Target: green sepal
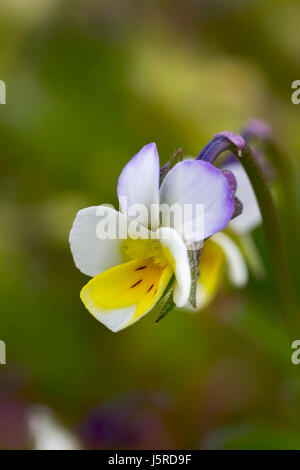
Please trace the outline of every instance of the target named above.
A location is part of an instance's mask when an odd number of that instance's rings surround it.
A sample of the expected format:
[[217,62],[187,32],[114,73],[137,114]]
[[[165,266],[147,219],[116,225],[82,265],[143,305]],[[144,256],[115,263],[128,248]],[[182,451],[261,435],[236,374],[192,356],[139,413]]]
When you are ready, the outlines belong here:
[[175,165],[183,160],[183,152],[181,147],[180,149],[176,150],[170,159],[169,162],[160,169],[160,186],[162,182],[167,173],[172,169]]
[[155,323],[157,323],[164,317],[172,310],[176,307],[176,306],[173,300],[173,293],[175,281],[175,277],[173,274],[161,298],[155,306],[153,310],[157,316]]
[[190,244],[188,250],[188,254],[190,263],[192,284],[191,282],[191,290],[189,300],[192,306],[195,308],[197,307],[196,298],[197,286],[197,282],[200,276],[199,265],[200,260],[202,252],[203,245],[204,241]]

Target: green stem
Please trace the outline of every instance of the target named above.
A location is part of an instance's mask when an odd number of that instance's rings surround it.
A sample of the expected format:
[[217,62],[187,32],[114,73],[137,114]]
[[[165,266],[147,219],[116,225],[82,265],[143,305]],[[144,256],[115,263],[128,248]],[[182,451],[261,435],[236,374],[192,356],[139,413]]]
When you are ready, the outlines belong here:
[[257,162],[255,157],[247,145],[243,150],[240,156],[236,147],[232,144],[231,150],[235,155],[244,168],[249,178],[254,190],[260,209],[270,251],[273,272],[277,287],[278,295],[281,302],[283,314],[293,336],[299,332],[300,334],[300,322],[299,313],[291,281],[287,258],[284,246],[281,228],[277,213],[270,190],[260,167]]
[[[290,159],[288,159],[285,153],[277,143],[271,139],[263,143],[265,150],[271,162],[278,171],[281,181],[281,189],[280,193],[282,202],[281,203],[283,207],[288,207],[289,211],[283,212],[284,219],[292,246],[293,247],[298,245],[300,236],[299,225],[295,223],[295,217],[298,217],[299,213],[299,209],[297,201],[297,196],[295,186],[295,170]],[[295,254],[297,257],[297,261],[294,265],[298,266],[299,260],[299,253],[288,253],[293,256],[295,262]],[[298,275],[297,271],[295,271],[294,275]]]

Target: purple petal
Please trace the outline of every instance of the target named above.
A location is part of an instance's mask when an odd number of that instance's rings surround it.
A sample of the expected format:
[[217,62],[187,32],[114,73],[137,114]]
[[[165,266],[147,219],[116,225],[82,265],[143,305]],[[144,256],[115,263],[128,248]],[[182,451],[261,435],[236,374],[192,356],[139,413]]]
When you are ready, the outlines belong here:
[[[129,162],[124,168],[119,178],[118,185],[118,194],[120,205],[122,212],[128,215],[131,207],[136,204],[142,204],[147,208],[149,216],[151,209],[151,204],[159,204],[159,176],[160,172],[159,163],[159,158],[156,145],[154,142],[143,147]],[[143,225],[148,226],[148,217],[145,216],[141,222]],[[158,224],[157,220],[154,225]]]
[[163,180],[160,191],[161,203],[165,203],[171,206],[174,204],[180,204],[184,210],[184,204],[190,204],[193,208],[193,214],[197,213],[196,208],[196,204],[203,204],[204,208],[204,239],[223,229],[230,220],[234,210],[234,202],[231,189],[226,179],[220,170],[209,163],[199,160],[185,161],[179,163],[172,168]]

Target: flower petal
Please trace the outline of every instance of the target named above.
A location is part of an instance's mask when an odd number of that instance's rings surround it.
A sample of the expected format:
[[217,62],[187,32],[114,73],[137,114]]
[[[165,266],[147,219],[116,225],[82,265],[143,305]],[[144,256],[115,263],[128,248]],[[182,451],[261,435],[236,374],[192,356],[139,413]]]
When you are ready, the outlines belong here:
[[[118,239],[118,229],[122,224],[122,228],[127,227],[127,217],[111,208],[106,206],[94,206],[80,210],[77,214],[72,227],[69,238],[70,245],[75,264],[80,271],[89,276],[93,277],[111,267],[122,263],[124,259],[121,248],[123,240]],[[105,210],[107,217],[107,228],[115,232],[115,238],[100,239],[101,233],[99,235],[99,221],[101,224],[101,219],[99,216],[99,209]]]
[[218,244],[222,248],[226,258],[228,278],[235,287],[241,287],[245,286],[248,280],[248,272],[247,265],[241,252],[239,248],[235,242],[228,236],[224,233],[218,233],[211,238],[211,240]]
[[191,286],[191,274],[189,260],[186,245],[176,230],[168,227],[163,227],[157,230],[156,235],[162,244],[164,255],[172,267],[176,278],[176,282],[173,297],[175,304],[179,307],[183,307],[187,302],[190,294]]
[[138,320],[152,308],[162,295],[172,275],[172,271],[170,267],[162,268],[154,264],[148,260],[133,260],[110,269],[100,274],[88,282],[81,292],[81,298],[86,307],[94,317],[114,332],[126,327]]
[[197,311],[205,307],[212,301],[218,290],[222,281],[225,269],[226,268],[229,279],[235,287],[242,287],[247,283],[248,277],[248,273],[247,266],[242,254],[237,245],[233,242],[231,238],[223,233],[219,233],[205,241],[199,265],[200,276],[197,283],[197,296],[196,301],[197,307]]
[[[130,215],[130,207],[136,204],[143,205],[147,208],[148,214],[141,217],[141,223],[146,227],[150,226],[150,216],[151,204],[159,205],[159,175],[160,171],[159,164],[159,158],[156,145],[154,142],[143,147],[129,162],[124,168],[119,178],[118,185],[118,194],[121,211],[125,214]],[[153,219],[152,230],[157,229],[159,222],[159,215],[157,209],[157,213]]]
[[239,243],[243,252],[247,265],[257,279],[263,279],[266,273],[262,258],[258,249],[250,233],[239,234]]
[[241,234],[252,230],[256,227],[261,223],[261,216],[256,197],[249,179],[246,173],[241,164],[237,163],[227,164],[224,168],[232,171],[236,178],[237,182],[237,186],[236,195],[241,201],[243,205],[243,210],[241,214],[231,221],[229,227],[237,233]]
[[[184,214],[183,219],[183,227],[174,227],[180,232],[184,231],[183,236],[187,242],[194,242],[206,238],[223,229],[230,220],[234,209],[234,203],[232,193],[226,179],[220,170],[205,161],[196,160],[194,161],[184,161],[179,163],[173,167],[163,180],[160,191],[160,199],[162,204],[167,203],[170,207],[174,204],[180,204],[185,215],[184,205],[190,205],[192,208],[192,219],[188,220]],[[196,204],[202,204],[204,209],[204,228],[202,223],[199,224],[199,216],[195,222],[197,211]]]
[[203,248],[199,265],[200,276],[197,282],[197,292],[196,299],[197,311],[205,307],[215,296],[220,286],[223,277],[225,266],[225,256],[223,250],[218,244],[214,242],[213,237],[210,239],[205,241]]

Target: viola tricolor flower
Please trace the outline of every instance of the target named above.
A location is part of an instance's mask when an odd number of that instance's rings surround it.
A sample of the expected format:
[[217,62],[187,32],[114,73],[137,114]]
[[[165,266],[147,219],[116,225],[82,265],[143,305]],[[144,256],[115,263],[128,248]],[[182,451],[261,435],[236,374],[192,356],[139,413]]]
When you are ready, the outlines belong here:
[[[79,211],[75,219],[70,235],[70,246],[76,266],[85,274],[93,277],[81,291],[81,299],[92,315],[114,332],[133,324],[153,308],[163,296],[170,282],[174,278],[173,301],[177,307],[184,307],[189,301],[192,285],[192,277],[189,250],[199,242],[201,247],[203,242],[224,228],[232,218],[235,208],[235,201],[228,179],[221,171],[208,162],[199,160],[177,162],[165,175],[160,185],[160,166],[156,145],[152,143],[144,147],[130,160],[121,173],[118,184],[118,194],[120,205],[120,213],[107,206],[94,206]],[[170,218],[167,226],[161,215],[161,208],[171,208],[174,204],[183,208],[187,205],[195,209],[197,205],[202,205],[204,212],[204,225],[195,223],[194,216],[196,210],[191,211],[180,226]],[[145,206],[152,217],[139,217],[137,229],[132,236],[129,228],[127,237],[106,237],[107,228],[116,234],[115,225],[130,227],[132,220],[131,208],[136,205]],[[105,207],[107,219],[106,227],[99,223],[99,208]],[[204,242],[203,255],[204,263],[209,249],[205,247],[215,243],[213,239]]]

